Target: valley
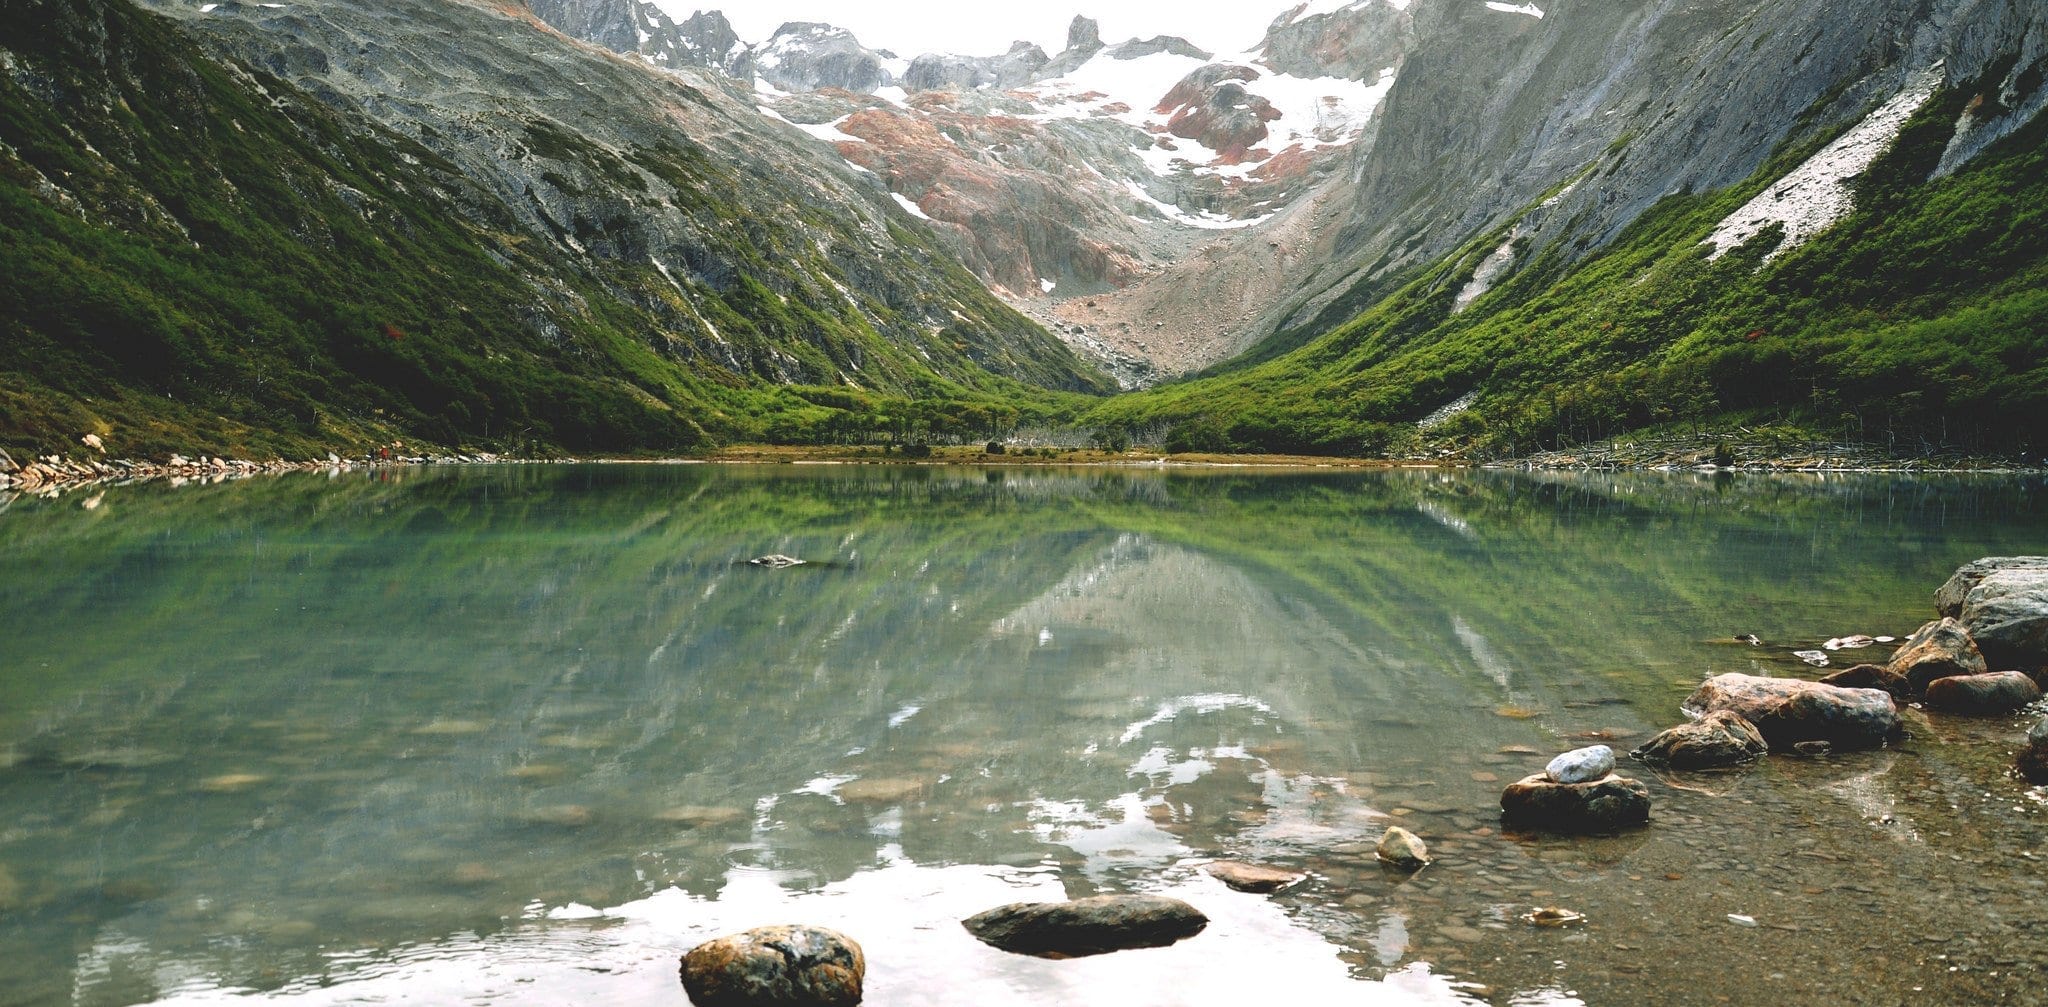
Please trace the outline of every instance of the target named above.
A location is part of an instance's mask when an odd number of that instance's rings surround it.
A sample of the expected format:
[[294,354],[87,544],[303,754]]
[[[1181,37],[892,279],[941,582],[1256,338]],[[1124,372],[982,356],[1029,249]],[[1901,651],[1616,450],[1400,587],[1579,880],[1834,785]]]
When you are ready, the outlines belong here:
[[11,20],[0,77],[9,287],[0,306],[0,443],[16,455],[76,457],[87,433],[117,456],[354,457],[395,441],[461,452],[691,455],[718,444],[978,443],[1028,432],[1173,450],[1487,459],[1623,436],[1764,426],[1913,453],[1960,451],[2023,457],[2043,444],[2043,144],[2047,17],[2021,0],[1883,4],[1871,17],[1836,18],[1826,2],[1642,2],[1616,17],[1599,4],[1388,0],[1295,5],[1237,52],[1210,52],[1171,34],[1116,40],[1076,15],[1059,49],[1022,41],[995,55],[896,54],[829,24],[796,21],[749,41],[714,9],[686,13],[635,0],[399,0],[386,4],[42,0]]

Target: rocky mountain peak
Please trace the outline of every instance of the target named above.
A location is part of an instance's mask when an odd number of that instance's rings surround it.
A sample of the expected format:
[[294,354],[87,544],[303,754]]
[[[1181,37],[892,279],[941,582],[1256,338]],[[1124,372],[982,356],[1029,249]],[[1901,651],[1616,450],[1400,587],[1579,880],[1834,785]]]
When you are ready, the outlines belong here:
[[1168,53],[1205,61],[1214,58],[1212,53],[1202,50],[1180,37],[1162,35],[1143,40],[1133,39],[1116,46],[1110,53],[1113,58],[1120,60],[1131,60],[1161,53]]
[[1103,47],[1099,24],[1094,20],[1078,14],[1070,23],[1066,45],[1067,50],[1097,50]]
[[893,52],[865,48],[849,30],[818,22],[788,22],[779,27],[775,33],[753,53],[753,69],[758,76],[779,89],[794,92],[833,88],[868,94],[896,83],[897,73],[891,67],[904,68]]

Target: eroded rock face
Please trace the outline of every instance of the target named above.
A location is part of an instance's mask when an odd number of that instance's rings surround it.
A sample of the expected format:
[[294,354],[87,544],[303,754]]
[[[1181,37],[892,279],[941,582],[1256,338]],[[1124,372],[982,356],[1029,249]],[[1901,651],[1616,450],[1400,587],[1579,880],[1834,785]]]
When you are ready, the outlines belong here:
[[1595,781],[1572,784],[1557,783],[1544,774],[1535,774],[1508,786],[1501,796],[1502,819],[1510,825],[1564,832],[1611,832],[1645,824],[1649,819],[1651,804],[1647,786],[1639,781],[1611,774]]
[[792,22],[782,25],[773,36],[759,47],[752,60],[755,73],[783,91],[804,91],[833,88],[868,94],[896,82],[884,62],[893,57],[885,50],[869,50],[850,32],[832,25],[813,22]]
[[1004,55],[982,58],[935,54],[920,55],[912,61],[901,82],[905,89],[912,92],[945,89],[1011,88],[1032,80],[1051,60],[1039,46],[1019,41]]
[[1722,709],[1739,715],[1754,725],[1772,749],[1789,749],[1803,741],[1826,741],[1840,749],[1877,748],[1903,733],[1893,697],[1876,689],[1850,689],[1799,680],[1728,674],[1709,679],[1682,704],[1688,714],[1700,717]]
[[1137,948],[1164,947],[1196,935],[1207,926],[1208,918],[1186,902],[1164,897],[1140,895],[1106,895],[1053,903],[1018,903],[995,908],[968,918],[962,925],[982,942],[1010,952],[1045,957],[1081,957]]
[[1768,753],[1768,746],[1761,732],[1752,724],[1737,713],[1727,710],[1716,710],[1707,714],[1699,721],[1674,727],[1661,733],[1632,753],[1636,759],[1677,769],[1699,769],[1725,767],[1754,761]]
[[2040,699],[2043,692],[2032,678],[2022,672],[2009,671],[1980,675],[1946,677],[1929,684],[1926,696],[1927,705],[1932,708],[1956,713],[1979,714],[1995,714],[2012,712]]
[[1902,677],[1915,693],[1924,692],[1930,683],[1942,677],[1982,674],[1989,670],[1984,657],[1971,635],[1957,619],[1946,618],[1925,624],[1910,637],[1893,656],[1887,666],[1889,673]]
[[850,1007],[861,1002],[865,968],[864,954],[858,944],[836,931],[810,926],[772,926],[718,938],[694,948],[682,958],[680,977],[690,1001],[698,1007]]

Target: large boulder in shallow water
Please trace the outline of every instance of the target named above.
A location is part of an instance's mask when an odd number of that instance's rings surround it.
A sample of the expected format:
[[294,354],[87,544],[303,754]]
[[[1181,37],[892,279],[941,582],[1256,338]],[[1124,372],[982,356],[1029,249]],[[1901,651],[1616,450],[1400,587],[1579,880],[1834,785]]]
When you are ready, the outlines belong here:
[[1768,746],[1761,732],[1752,724],[1737,713],[1727,710],[1708,712],[1700,721],[1674,727],[1661,733],[1630,754],[1637,759],[1678,769],[1701,769],[1731,766],[1753,761],[1767,754]]
[[2029,675],[2014,670],[1983,675],[1955,676],[1939,679],[1929,685],[1926,696],[1927,707],[1950,712],[1972,714],[2000,714],[2015,711],[2041,698],[2042,690]]
[[1936,610],[1940,616],[1961,619],[1968,596],[1985,578],[1997,573],[2030,571],[2048,573],[2048,556],[2021,556],[2017,557],[1986,557],[1960,567],[1935,594]]
[[1648,787],[1636,780],[1611,774],[1595,781],[1569,784],[1554,781],[1541,772],[1509,785],[1501,796],[1501,810],[1504,824],[1564,832],[1612,832],[1647,823],[1650,811]]
[[699,1007],[851,1007],[861,1002],[866,961],[858,944],[837,931],[807,926],[770,926],[716,939],[694,948],[681,959],[681,981],[691,1002]]
[[[2048,664],[2048,567],[2014,566],[1991,571],[1969,590],[1958,617],[1993,669],[2034,671]],[[2048,561],[2041,557],[2024,557],[2025,561]]]
[[1206,926],[1209,918],[1184,901],[1157,896],[1131,895],[1106,895],[1053,903],[1017,903],[989,910],[962,921],[967,930],[983,942],[1009,952],[1046,957],[1079,957],[1139,948],[1164,947],[1200,933]]
[[1915,693],[1924,692],[1930,682],[1943,677],[1982,674],[1989,670],[1984,657],[1962,623],[1952,618],[1926,623],[1910,637],[1893,656],[1887,666],[1887,672],[1904,679]]
[[1877,748],[1902,733],[1895,703],[1889,694],[1876,689],[1849,689],[1800,680],[1726,674],[1707,680],[1682,705],[1687,714],[1698,717],[1721,710],[1737,713],[1756,727],[1772,750],[1789,750],[1802,741],[1825,741],[1840,749]]

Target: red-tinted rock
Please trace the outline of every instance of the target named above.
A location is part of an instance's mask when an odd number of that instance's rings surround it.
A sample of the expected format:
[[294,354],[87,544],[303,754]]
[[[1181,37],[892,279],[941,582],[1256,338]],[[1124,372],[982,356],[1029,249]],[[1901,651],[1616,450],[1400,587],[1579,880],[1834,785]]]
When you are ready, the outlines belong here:
[[864,954],[858,944],[836,931],[807,926],[771,926],[719,938],[695,947],[683,957],[679,974],[690,1001],[698,1007],[851,1007],[861,1002],[865,968]]
[[1982,674],[1989,670],[1984,657],[1962,623],[1951,617],[1922,625],[1893,656],[1887,666],[1889,672],[1905,679],[1915,693],[1924,692],[1930,682],[1943,677]]
[[1952,676],[1936,680],[1928,686],[1926,702],[1929,707],[1949,712],[1977,714],[1995,714],[2013,712],[2041,698],[2043,690],[2027,675],[2016,670],[1982,675]]
[[1728,674],[1707,680],[1683,704],[1689,714],[1702,717],[1719,709],[1737,713],[1756,727],[1772,750],[1787,749],[1803,741],[1827,741],[1839,749],[1877,748],[1902,733],[1893,697],[1876,689],[1850,689],[1799,680]]

